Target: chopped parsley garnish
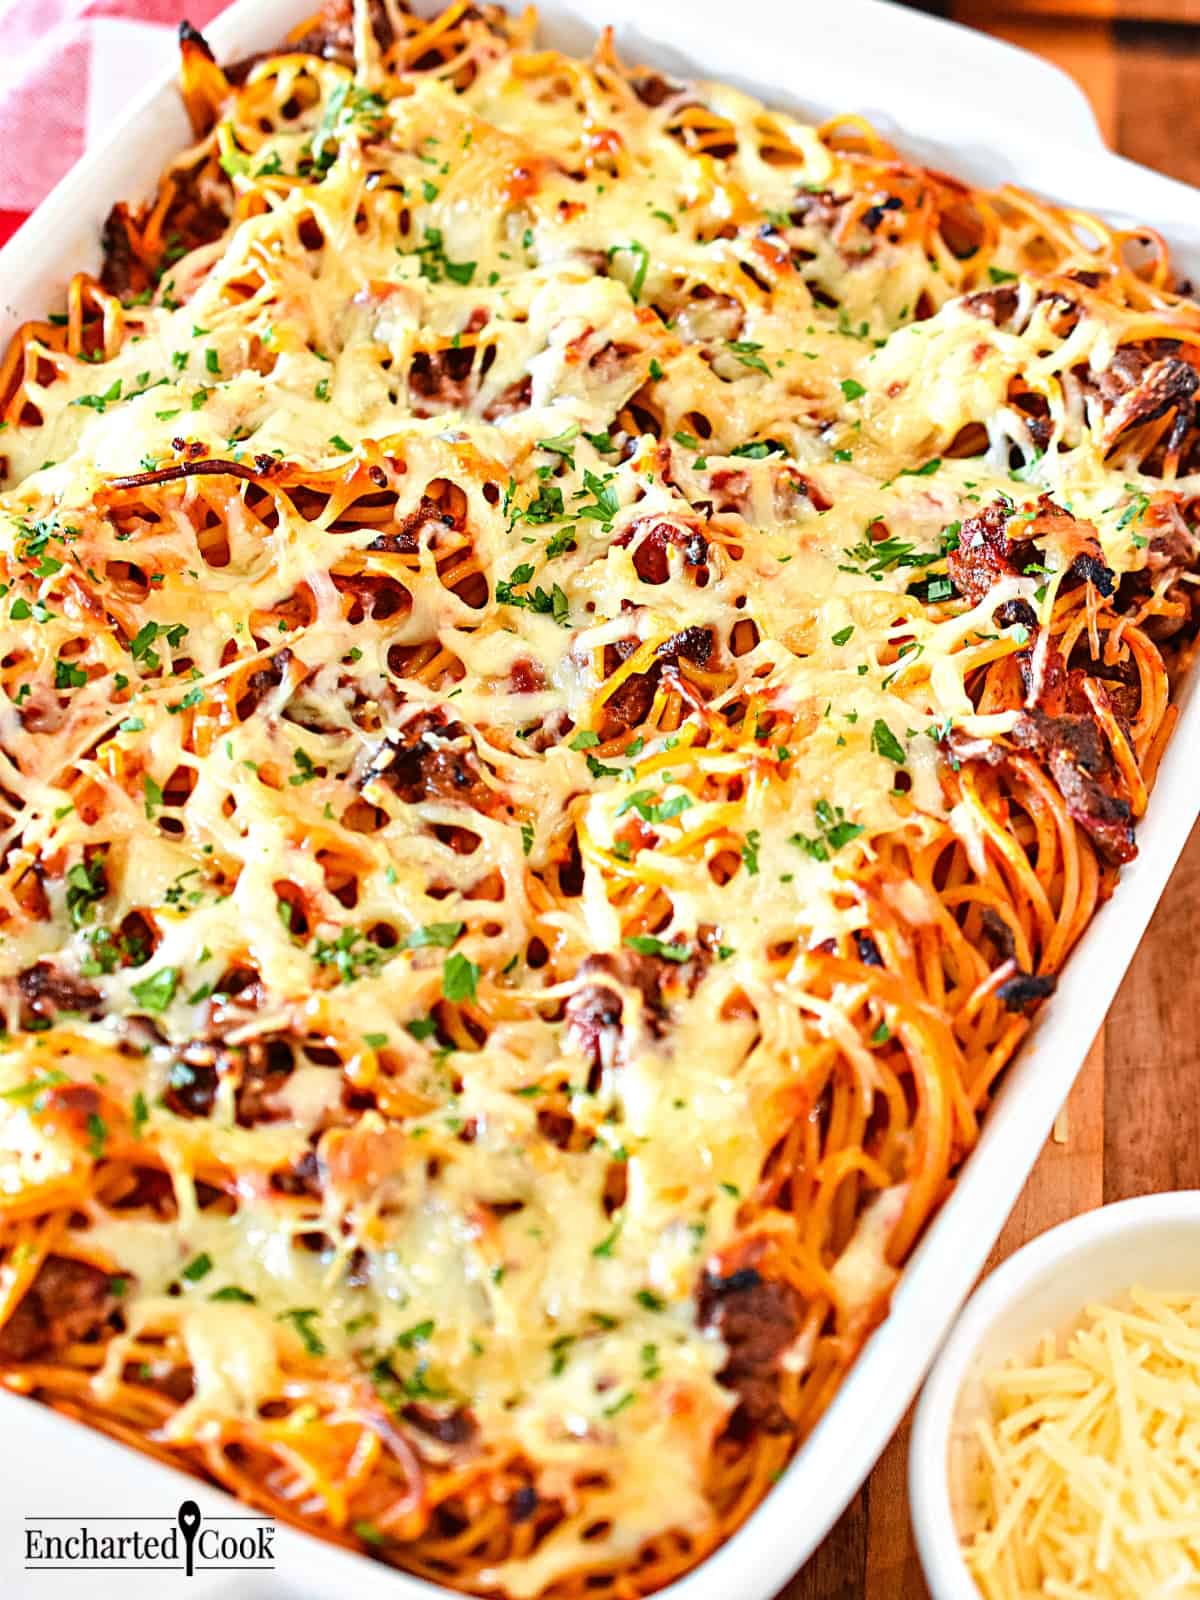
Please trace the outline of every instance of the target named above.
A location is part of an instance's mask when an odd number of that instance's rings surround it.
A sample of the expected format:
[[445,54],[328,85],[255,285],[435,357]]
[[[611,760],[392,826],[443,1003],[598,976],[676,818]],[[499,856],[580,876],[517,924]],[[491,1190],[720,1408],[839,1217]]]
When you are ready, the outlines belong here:
[[617,1219],[608,1235],[591,1249],[591,1253],[594,1257],[603,1258],[608,1258],[612,1256],[614,1247],[623,1227],[623,1215],[619,1214]]
[[192,1259],[181,1271],[181,1277],[190,1282],[198,1282],[210,1273],[213,1267],[212,1257],[206,1252],[202,1252]]
[[758,371],[770,376],[770,370],[766,362],[759,353],[762,348],[761,344],[750,341],[726,341],[726,347],[745,368]]
[[905,750],[888,725],[883,719],[877,719],[873,726],[870,739],[871,747],[875,752],[898,765],[903,765],[906,761]]
[[169,966],[160,969],[139,983],[131,986],[131,996],[139,1007],[154,1014],[162,1013],[173,1000],[180,977],[179,968]]
[[99,853],[89,861],[81,861],[70,868],[66,875],[66,907],[73,927],[80,928],[92,920],[95,905],[105,897],[108,888],[105,871],[105,856]]
[[617,817],[625,815],[630,809],[635,810],[642,819],[648,823],[657,824],[672,820],[691,808],[694,802],[685,790],[660,802],[655,802],[652,790],[638,790],[621,802],[617,810]]
[[0,1099],[12,1103],[34,1102],[35,1109],[39,1109],[38,1101],[51,1089],[71,1081],[67,1074],[57,1069],[52,1069],[26,1083],[0,1092]]
[[461,953],[455,952],[445,962],[442,975],[442,991],[446,999],[452,1002],[475,1001],[480,968]]
[[840,382],[840,387],[843,397],[848,401],[854,401],[863,397],[867,392],[864,386],[854,379],[845,379]]
[[584,470],[584,489],[577,494],[576,499],[583,499],[590,494],[592,501],[576,508],[572,514],[581,519],[598,521],[606,527],[612,523],[619,511],[619,503],[616,492],[612,485],[614,475],[610,473],[600,477],[588,470]]
[[316,939],[310,953],[317,964],[336,968],[340,982],[350,983],[380,965],[389,957],[389,952],[369,939],[360,929],[349,927],[342,929],[335,940]]
[[315,1357],[319,1357],[325,1354],[325,1345],[310,1324],[320,1316],[319,1308],[313,1307],[307,1308],[292,1308],[278,1314],[276,1320],[290,1323],[299,1337],[307,1353]]
[[142,626],[127,647],[130,655],[152,672],[158,670],[161,664],[160,656],[152,647],[158,639],[164,639],[173,648],[178,648],[189,631],[185,623],[161,624],[150,621]]
[[577,424],[572,423],[558,435],[537,441],[537,448],[548,451],[569,459],[572,455],[572,448],[579,435],[580,430]]
[[453,261],[446,256],[442,231],[437,228],[425,227],[423,242],[416,252],[420,261],[420,276],[435,284],[444,278],[462,286],[470,285],[478,263],[474,261]]
[[815,835],[807,836],[797,833],[791,836],[789,842],[803,850],[815,860],[828,861],[831,856],[864,832],[863,826],[846,820],[844,809],[839,806],[832,806],[827,800],[821,799],[814,804],[814,814],[819,832]]
[[733,447],[729,453],[731,457],[754,459],[762,459],[774,454],[786,454],[785,446],[779,441],[774,439],[768,439],[749,442]]
[[[1117,523],[1117,531],[1122,531],[1131,525],[1135,526],[1141,522],[1149,507],[1150,502],[1147,494],[1139,490],[1133,485],[1126,483],[1123,488],[1132,497]],[[1132,539],[1136,545],[1140,542],[1135,534]],[[1142,539],[1139,546],[1144,547],[1146,541]]]
[[293,750],[293,761],[298,771],[288,777],[289,786],[301,786],[314,779],[318,776],[317,770],[307,752],[298,747]]
[[552,616],[561,626],[567,624],[569,603],[566,594],[557,583],[548,594],[540,585],[531,592],[519,593],[535,574],[531,563],[522,563],[512,571],[507,580],[499,580],[496,585],[496,603]]
[[649,261],[649,252],[643,244],[635,240],[630,242],[609,247],[607,254],[610,264],[621,252],[627,252],[635,258],[636,266],[629,288],[631,297],[636,304],[639,300],[643,288]]
[[122,380],[118,377],[104,393],[88,394],[78,397],[72,404],[82,407],[93,409],[102,414],[106,409],[108,405],[120,399],[122,391]]
[[412,930],[403,942],[403,948],[413,949],[433,947],[449,948],[465,929],[465,923],[460,920],[425,925]]
[[688,960],[690,953],[686,944],[667,943],[656,937],[648,935],[627,935],[623,942],[637,953],[659,957],[675,963],[682,963]]
[[400,1333],[396,1338],[395,1342],[397,1346],[403,1349],[411,1349],[429,1340],[433,1334],[436,1326],[432,1319],[427,1319]]

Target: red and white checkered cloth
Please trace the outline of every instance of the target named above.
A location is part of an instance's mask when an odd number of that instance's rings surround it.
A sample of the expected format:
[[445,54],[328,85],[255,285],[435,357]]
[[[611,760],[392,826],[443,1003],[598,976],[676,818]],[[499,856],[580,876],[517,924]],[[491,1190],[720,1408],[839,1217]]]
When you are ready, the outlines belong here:
[[228,0],[0,0],[0,242],[7,238],[89,145],[97,139],[153,76],[169,65],[176,51],[176,30],[184,17],[200,28],[222,9]]

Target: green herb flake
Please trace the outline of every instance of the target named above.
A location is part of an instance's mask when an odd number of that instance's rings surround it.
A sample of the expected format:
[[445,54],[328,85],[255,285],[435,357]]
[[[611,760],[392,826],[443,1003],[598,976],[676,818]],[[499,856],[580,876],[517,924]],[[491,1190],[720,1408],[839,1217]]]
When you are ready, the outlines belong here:
[[175,995],[180,976],[179,968],[169,966],[160,969],[139,983],[131,986],[130,994],[140,1009],[159,1015],[169,1006]]
[[461,953],[456,951],[445,962],[442,975],[442,993],[449,1002],[475,1001],[477,994],[477,985],[481,969]]

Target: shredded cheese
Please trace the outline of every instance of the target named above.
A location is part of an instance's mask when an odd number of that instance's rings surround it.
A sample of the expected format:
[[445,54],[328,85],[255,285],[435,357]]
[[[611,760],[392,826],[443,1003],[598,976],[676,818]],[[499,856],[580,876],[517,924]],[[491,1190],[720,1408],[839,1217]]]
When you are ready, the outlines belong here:
[[986,1600],[1025,1600],[1034,1596],[1105,1600],[1178,1600],[1200,1595],[1200,1295],[1156,1293],[1134,1287],[1125,1304],[1090,1306],[1076,1330],[1064,1339],[1044,1337],[1031,1361],[1007,1366],[986,1379],[992,1413],[976,1423],[972,1445],[977,1460],[959,1520],[969,1569]]

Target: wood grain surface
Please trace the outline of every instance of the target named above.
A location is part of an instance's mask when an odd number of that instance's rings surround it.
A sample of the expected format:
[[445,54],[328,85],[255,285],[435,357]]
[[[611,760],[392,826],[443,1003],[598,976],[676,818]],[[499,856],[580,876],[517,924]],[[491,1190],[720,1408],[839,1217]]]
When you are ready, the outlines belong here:
[[[1196,1020],[1200,997],[1200,834],[1198,825],[1073,1091],[1054,1138],[1047,1144],[988,1264],[988,1270],[1031,1238],[1073,1215],[1110,1201],[1154,1191],[1200,1187],[1200,1139],[1195,1112],[1200,1049]],[[1126,156],[1200,186],[1200,0],[1030,0],[1005,7],[965,0],[936,9],[1035,51],[1065,68],[1088,93],[1106,140]],[[802,1572],[786,1588],[778,1600],[928,1600],[911,1536],[906,1489],[907,1419],[862,1490]],[[1165,18],[1152,24],[1103,18]]]

